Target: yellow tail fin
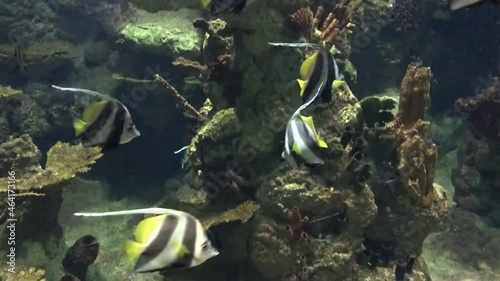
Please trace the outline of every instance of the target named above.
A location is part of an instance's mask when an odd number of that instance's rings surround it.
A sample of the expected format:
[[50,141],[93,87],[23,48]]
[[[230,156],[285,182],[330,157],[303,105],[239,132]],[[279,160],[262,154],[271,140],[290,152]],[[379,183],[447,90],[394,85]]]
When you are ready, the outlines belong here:
[[75,130],[75,135],[78,136],[84,132],[87,124],[83,121],[77,118],[75,118],[73,122],[73,126]]
[[130,261],[136,260],[139,256],[141,253],[142,248],[142,244],[139,243],[134,241],[128,240],[125,244],[125,249],[127,256]]

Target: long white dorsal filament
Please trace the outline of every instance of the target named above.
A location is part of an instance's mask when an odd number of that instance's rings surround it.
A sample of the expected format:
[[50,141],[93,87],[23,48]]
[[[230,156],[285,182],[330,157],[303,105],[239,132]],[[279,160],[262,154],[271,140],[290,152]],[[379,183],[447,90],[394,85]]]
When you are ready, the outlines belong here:
[[132,214],[166,214],[170,213],[175,212],[174,210],[163,208],[145,208],[143,209],[126,210],[120,211],[103,212],[91,213],[74,213],[75,217],[76,216],[97,217],[108,216],[131,215]]
[[77,93],[82,93],[98,97],[111,100],[116,100],[116,99],[110,96],[105,95],[101,93],[85,89],[79,88],[67,88],[61,87],[54,85],[52,85],[52,88],[62,91],[72,92]]

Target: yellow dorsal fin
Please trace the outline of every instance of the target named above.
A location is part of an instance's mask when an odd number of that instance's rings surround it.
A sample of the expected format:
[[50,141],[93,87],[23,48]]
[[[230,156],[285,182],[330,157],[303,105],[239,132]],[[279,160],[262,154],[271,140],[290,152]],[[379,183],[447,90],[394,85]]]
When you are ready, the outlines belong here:
[[334,80],[332,83],[332,88],[337,89],[341,87],[346,84],[346,82],[341,80]]
[[320,138],[315,128],[314,123],[312,116],[306,116],[300,115],[301,119],[306,123],[306,125],[310,127],[313,132],[315,140],[319,147],[326,148],[328,147],[326,143],[322,140]]
[[130,261],[136,260],[139,256],[141,254],[142,246],[141,244],[134,241],[128,240],[125,244],[125,251],[127,256]]
[[317,52],[305,59],[300,68],[300,77],[302,80],[306,80],[308,79],[313,68],[315,64],[316,60],[318,56],[318,52]]
[[297,79],[297,81],[299,85],[301,91],[300,92],[300,96],[303,96],[305,90],[306,82],[306,81],[301,79]]
[[209,8],[213,1],[214,0],[200,0],[200,4],[201,8],[205,9]]
[[83,111],[82,119],[84,122],[88,122],[90,121],[101,112],[104,107],[110,101],[102,101],[100,102],[99,102],[91,104],[85,108],[84,113]]
[[144,219],[137,226],[134,234],[137,242],[142,243],[146,243],[153,230],[154,230],[156,226],[164,221],[167,216],[168,215],[159,215],[161,216],[156,216]]
[[84,132],[87,124],[83,121],[77,118],[75,118],[73,122],[73,126],[75,130],[75,135],[78,136]]

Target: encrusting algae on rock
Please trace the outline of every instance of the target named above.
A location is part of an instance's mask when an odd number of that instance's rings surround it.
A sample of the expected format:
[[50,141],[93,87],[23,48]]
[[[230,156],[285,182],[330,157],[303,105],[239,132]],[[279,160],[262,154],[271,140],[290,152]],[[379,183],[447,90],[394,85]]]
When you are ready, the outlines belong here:
[[202,220],[202,224],[205,230],[210,229],[211,227],[230,222],[237,221],[242,223],[246,223],[246,222],[253,217],[254,213],[260,209],[259,205],[253,201],[247,201],[234,208],[229,210],[219,215],[208,218]]
[[[0,167],[3,176],[10,169],[15,168],[16,174],[16,189],[21,193],[41,189],[47,186],[53,185],[75,177],[79,173],[83,173],[89,171],[92,164],[103,155],[98,147],[86,148],[81,145],[70,145],[66,143],[58,142],[47,152],[47,162],[44,169],[40,166],[41,154],[28,135],[24,135],[19,138],[10,140],[0,146],[0,154],[4,154],[3,160]],[[1,186],[0,192],[6,191],[6,186]],[[4,182],[8,182],[7,178],[1,178]]]

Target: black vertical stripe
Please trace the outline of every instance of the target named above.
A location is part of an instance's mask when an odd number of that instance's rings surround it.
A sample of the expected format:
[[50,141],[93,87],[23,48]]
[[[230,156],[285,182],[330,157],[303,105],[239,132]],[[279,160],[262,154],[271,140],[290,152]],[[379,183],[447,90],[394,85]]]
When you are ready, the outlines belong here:
[[87,127],[80,137],[84,145],[88,147],[102,145],[102,140],[107,139],[109,132],[106,131],[106,126],[110,118],[114,118],[114,108],[113,103],[110,101],[105,104],[105,105],[101,111],[95,119],[91,121],[91,122]]
[[321,92],[322,101],[326,103],[330,102],[332,98],[332,84],[336,78],[335,75],[335,66],[334,59],[333,55],[328,52],[327,56],[328,74],[328,75],[325,87],[322,93]]
[[314,137],[314,135],[310,135],[308,129],[307,125],[304,120],[301,119],[303,118],[298,118],[301,120],[296,123],[298,123],[297,126],[300,137],[303,141],[308,149],[312,151],[315,146],[317,146],[316,141]]
[[314,90],[321,81],[321,77],[323,69],[325,65],[324,59],[323,58],[322,51],[318,51],[316,58],[315,64],[307,83],[306,87],[304,90],[303,99],[303,103],[307,103],[310,99],[314,98],[315,91]]
[[123,104],[119,103],[117,103],[117,111],[115,115],[111,129],[105,143],[102,148],[102,152],[118,147],[120,143],[121,136],[123,132],[126,116],[127,118],[127,112]]
[[171,239],[173,234],[177,227],[179,222],[179,217],[172,215],[167,215],[165,219],[162,223],[158,234],[152,242],[146,247],[141,255],[137,261],[134,269],[138,270],[150,261],[158,257],[167,246]]
[[195,246],[197,235],[196,219],[191,216],[187,216],[186,228],[183,239],[183,244],[189,253],[184,256],[180,258],[174,263],[170,266],[175,267],[191,267],[194,258],[195,250]]

